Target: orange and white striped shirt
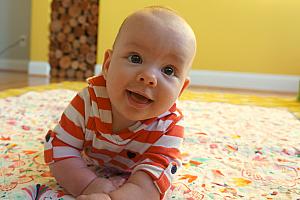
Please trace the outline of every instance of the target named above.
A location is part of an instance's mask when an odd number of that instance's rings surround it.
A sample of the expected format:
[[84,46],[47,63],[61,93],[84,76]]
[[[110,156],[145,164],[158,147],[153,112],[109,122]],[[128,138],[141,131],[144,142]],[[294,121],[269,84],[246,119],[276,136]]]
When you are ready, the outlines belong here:
[[112,119],[111,104],[107,94],[105,80],[102,75],[93,77],[88,80],[89,86],[77,94],[72,100],[62,115],[60,120],[52,132],[51,129],[46,136],[45,149],[44,154],[46,163],[50,163],[69,158],[80,157],[82,151],[101,166],[111,166],[126,171],[135,172],[140,169],[150,175],[159,191],[162,199],[170,186],[173,178],[175,174],[181,166],[180,153],[179,148],[183,140],[184,129],[180,124],[183,117],[181,113],[174,104],[168,111],[157,117],[137,122],[126,129],[114,134],[112,130]]

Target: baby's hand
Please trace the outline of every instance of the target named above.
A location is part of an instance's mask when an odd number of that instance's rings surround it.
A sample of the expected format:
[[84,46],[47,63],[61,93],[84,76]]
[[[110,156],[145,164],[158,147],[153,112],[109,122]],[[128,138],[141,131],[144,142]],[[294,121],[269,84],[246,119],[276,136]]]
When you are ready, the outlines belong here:
[[98,177],[89,184],[82,193],[83,194],[88,195],[86,194],[101,193],[106,193],[106,194],[111,192],[117,189],[118,187],[113,184],[111,180],[104,178]]
[[77,200],[111,200],[110,196],[106,194],[102,193],[93,193],[95,194],[85,195],[80,195],[80,196],[75,199]]
[[110,177],[109,179],[112,183],[117,189],[123,185],[126,181],[127,179],[124,178],[119,176],[113,176],[115,177]]

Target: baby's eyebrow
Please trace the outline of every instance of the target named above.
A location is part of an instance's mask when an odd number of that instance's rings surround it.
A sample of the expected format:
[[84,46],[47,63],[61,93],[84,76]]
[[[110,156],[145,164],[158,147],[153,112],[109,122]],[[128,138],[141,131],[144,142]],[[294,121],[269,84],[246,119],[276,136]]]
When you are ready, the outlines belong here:
[[174,60],[176,63],[183,63],[184,61],[184,57],[180,54],[171,53],[167,56],[171,58],[170,59]]
[[[174,52],[171,52],[166,55],[165,54],[165,59],[169,60],[171,62],[167,64],[172,64],[177,66],[175,66],[178,70],[182,70],[180,68],[182,67],[179,67],[185,63],[185,58],[183,54],[182,56],[182,53],[175,50]],[[152,50],[152,48],[151,47],[146,45],[146,44],[135,42],[137,41],[130,41],[125,43],[126,48],[130,49],[131,52],[135,52],[136,51],[141,53],[142,52],[151,52]]]
[[141,50],[141,49],[149,51],[151,49],[145,45],[141,44],[142,43],[132,42],[127,42],[129,43],[125,43],[125,46],[129,48]]

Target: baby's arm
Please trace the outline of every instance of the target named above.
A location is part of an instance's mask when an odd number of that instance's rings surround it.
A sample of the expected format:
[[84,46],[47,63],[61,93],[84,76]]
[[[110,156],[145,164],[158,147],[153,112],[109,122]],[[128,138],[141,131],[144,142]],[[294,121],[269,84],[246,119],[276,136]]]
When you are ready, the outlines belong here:
[[158,200],[160,199],[160,195],[158,190],[154,184],[153,181],[150,176],[146,173],[142,171],[136,171],[123,186],[116,190],[110,193],[109,194],[112,200],[134,200],[138,199],[149,200]]
[[120,188],[108,194],[112,200],[117,200],[121,199],[132,200],[138,199],[149,200],[158,200],[164,197],[165,193],[170,187],[173,179],[176,173],[181,166],[180,153],[179,147],[183,140],[183,127],[178,124],[176,124],[166,133],[160,138],[143,154],[143,158],[139,165],[136,166],[133,170],[133,174],[130,178],[127,183]]
[[115,189],[115,188],[109,180],[102,178],[97,178],[96,174],[88,168],[86,164],[80,156],[80,152],[83,151],[83,145],[85,141],[85,130],[90,127],[85,127],[88,120],[87,116],[90,112],[91,106],[91,98],[87,87],[85,88],[74,97],[63,113],[58,123],[55,127],[53,131],[52,130],[48,132],[45,138],[45,149],[44,153],[45,157],[45,162],[49,164],[50,169],[59,184],[63,187],[70,193],[75,196],[97,192],[110,192]]
[[160,199],[160,195],[157,189],[153,183],[153,181],[148,174],[142,171],[136,171],[138,172],[134,173],[124,185],[118,189],[112,192],[107,195],[102,193],[102,194],[81,195],[75,200],[130,200],[134,200],[138,199],[149,200],[158,200]]
[[102,193],[107,193],[111,192],[116,189],[110,180],[103,178],[98,177],[95,173],[88,168],[84,161],[80,158],[71,158],[63,160],[54,163],[50,165],[50,169],[53,175],[56,179],[58,183],[74,196],[77,196],[81,194]]

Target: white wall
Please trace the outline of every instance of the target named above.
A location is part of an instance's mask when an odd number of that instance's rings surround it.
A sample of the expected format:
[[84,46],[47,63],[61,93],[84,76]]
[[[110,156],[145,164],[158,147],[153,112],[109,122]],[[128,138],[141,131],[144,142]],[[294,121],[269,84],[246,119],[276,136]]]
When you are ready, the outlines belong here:
[[0,0],[0,52],[5,48],[10,45],[17,41],[22,35],[26,36],[26,41],[23,45],[18,45],[10,49],[3,54],[0,55],[0,69],[15,70],[27,71],[27,63],[29,60],[29,42],[30,30],[31,0]]

